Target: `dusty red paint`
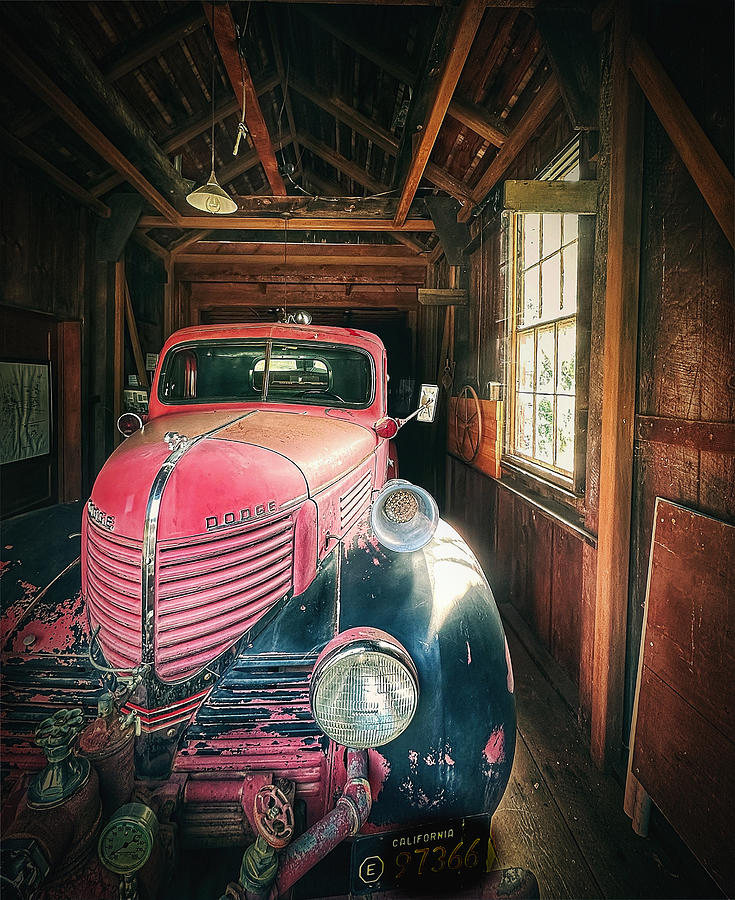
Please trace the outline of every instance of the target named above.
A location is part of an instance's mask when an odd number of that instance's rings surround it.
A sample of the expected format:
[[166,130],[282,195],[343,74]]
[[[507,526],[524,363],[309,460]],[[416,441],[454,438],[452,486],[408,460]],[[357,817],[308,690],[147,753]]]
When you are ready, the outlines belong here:
[[501,726],[494,730],[490,736],[483,752],[484,759],[489,766],[495,765],[504,761],[505,757],[505,739],[504,730]]

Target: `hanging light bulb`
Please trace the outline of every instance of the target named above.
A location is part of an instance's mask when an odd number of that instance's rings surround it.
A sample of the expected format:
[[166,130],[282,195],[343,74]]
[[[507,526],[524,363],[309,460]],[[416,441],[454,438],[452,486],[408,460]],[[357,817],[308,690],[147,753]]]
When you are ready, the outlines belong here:
[[213,214],[229,214],[234,212],[238,209],[238,205],[218,183],[215,173],[215,78],[214,22],[214,4],[212,4],[212,25],[211,29],[212,41],[212,66],[211,89],[212,118],[211,133],[211,172],[207,183],[189,193],[186,198],[187,202],[196,209]]

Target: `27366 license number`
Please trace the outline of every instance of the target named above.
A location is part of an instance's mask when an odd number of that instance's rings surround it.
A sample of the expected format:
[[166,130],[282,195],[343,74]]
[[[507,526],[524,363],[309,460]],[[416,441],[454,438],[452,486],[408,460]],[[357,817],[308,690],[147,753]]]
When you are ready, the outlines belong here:
[[364,893],[398,887],[414,890],[424,883],[433,890],[447,884],[456,885],[474,876],[479,877],[486,871],[490,828],[489,816],[476,816],[441,824],[440,826],[422,827],[359,838],[352,844],[352,893]]

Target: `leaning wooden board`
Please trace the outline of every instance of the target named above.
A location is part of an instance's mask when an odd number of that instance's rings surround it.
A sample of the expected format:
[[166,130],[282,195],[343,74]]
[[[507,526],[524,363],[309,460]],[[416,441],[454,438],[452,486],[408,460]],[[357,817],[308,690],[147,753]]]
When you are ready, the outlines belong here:
[[626,802],[638,789],[636,779],[729,898],[735,896],[735,652],[735,527],[657,497],[634,718],[634,732]]

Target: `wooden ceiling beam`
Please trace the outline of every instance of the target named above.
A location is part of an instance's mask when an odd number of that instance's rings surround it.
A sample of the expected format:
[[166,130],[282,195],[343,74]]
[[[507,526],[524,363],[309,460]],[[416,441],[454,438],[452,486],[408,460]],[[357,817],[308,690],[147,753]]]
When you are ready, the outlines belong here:
[[98,215],[104,218],[109,218],[111,214],[110,208],[54,166],[34,150],[20,141],[0,126],[0,144],[11,154],[21,160],[29,163],[43,172],[49,179],[53,183],[65,193],[92,210]]
[[507,139],[507,128],[501,119],[493,119],[483,107],[459,99],[454,97],[449,105],[448,114],[455,119],[497,147],[501,147]]
[[173,258],[180,259],[183,251],[189,248],[194,244],[206,238],[210,233],[210,229],[204,229],[194,232],[185,232],[183,236],[175,240],[168,245],[168,251]]
[[650,47],[640,35],[632,34],[629,43],[629,66],[637,82],[661,123],[714,216],[731,245],[735,247],[735,181],[727,166],[719,155]]
[[165,264],[168,264],[170,256],[168,250],[154,240],[140,228],[135,228],[132,233],[132,239],[155,255],[162,259]]
[[399,232],[395,232],[391,235],[394,240],[416,252],[416,253],[423,254],[427,253],[427,249],[425,245],[409,235]]
[[192,4],[167,17],[151,30],[134,35],[101,69],[107,80],[114,81],[133,71],[162,53],[162,52],[205,25],[207,20],[202,10]]
[[[403,146],[399,154],[399,171],[404,147],[406,153],[410,153],[411,162],[404,181],[395,220],[397,225],[403,225],[424,173],[437,137],[471,48],[485,12],[485,0],[464,0],[457,16],[453,37],[442,59],[441,72],[437,83],[428,72],[422,83],[419,93],[431,93],[432,99],[418,139],[418,145],[414,150],[411,144],[414,133],[406,129]],[[444,34],[438,34],[439,42],[444,40]],[[444,26],[440,20],[440,31]],[[420,95],[417,102],[422,103]]]
[[[161,146],[164,152],[170,154],[179,149],[200,135],[211,130],[212,116],[210,112],[177,131],[164,141]],[[233,97],[218,105],[215,109],[214,121],[218,123],[240,111],[240,103]],[[99,198],[122,182],[118,175],[114,174],[107,177],[92,188],[92,195]],[[279,77],[274,75],[255,86],[259,96],[270,91],[279,84]]]
[[380,193],[390,190],[388,186],[371,176],[360,166],[344,157],[335,150],[322,142],[317,140],[309,135],[303,133],[298,136],[299,143],[330,165],[374,193]]
[[[203,13],[197,7],[185,7],[182,11],[167,18],[141,40],[141,33],[131,39],[113,60],[104,64],[101,71],[108,82],[113,82],[149,61],[161,52],[203,26],[206,21]],[[46,109],[42,109],[26,115],[13,130],[14,135],[21,139],[36,131],[54,119],[54,111]]]
[[392,286],[387,292],[376,289],[385,286],[356,285],[346,284],[342,285],[292,284],[271,283],[251,284],[246,283],[230,285],[219,283],[193,282],[191,286],[191,309],[197,319],[201,312],[210,309],[233,309],[233,316],[241,317],[240,308],[264,308],[282,306],[286,303],[293,309],[295,287],[299,290],[298,308],[312,309],[316,307],[331,308],[361,308],[414,309],[417,305],[417,285]]
[[551,112],[560,98],[559,86],[555,77],[551,76],[543,85],[520,120],[510,134],[506,142],[493,159],[485,172],[480,178],[472,193],[473,204],[467,203],[458,215],[458,221],[465,222],[469,220],[472,214],[472,206],[480,203],[500,179],[516,158],[528,141]]
[[216,259],[211,262],[197,254],[192,261],[176,260],[176,270],[181,279],[192,282],[265,283],[279,280],[283,283],[308,284],[344,284],[385,285],[388,292],[396,285],[424,284],[427,266],[416,256],[412,265],[398,267],[391,261],[382,264],[356,265],[350,258],[338,264],[333,260],[323,260],[309,264],[307,255],[293,256],[293,262],[288,251],[286,264],[282,260],[244,260],[237,258],[230,262],[224,259]]
[[[230,183],[243,174],[258,165],[262,164],[262,159],[258,150],[254,149],[247,152],[226,165],[221,167],[217,173],[220,184],[224,185]],[[289,145],[293,139],[291,134],[287,134],[282,136],[279,146],[284,147]],[[276,150],[276,145],[272,144],[272,149]]]
[[169,225],[179,219],[179,214],[159,192],[118,149],[51,80],[21,48],[6,34],[4,40],[2,62],[13,69],[15,75],[50,107],[97,153],[106,160],[157,210],[164,216]]
[[257,151],[271,189],[276,196],[285,196],[287,192],[281,176],[269,133],[261,110],[256,91],[246,60],[239,54],[234,21],[229,3],[215,4],[203,0],[205,7],[212,18],[215,41],[236,97],[240,103],[245,102],[245,120],[254,146]]
[[[328,97],[301,79],[295,79],[292,85],[297,92],[376,145],[393,157],[397,156],[399,148],[399,140],[389,131],[360,113],[340,98],[336,97]],[[424,174],[432,184],[464,202],[471,197],[470,190],[446,171],[433,163],[428,163]]]
[[[394,264],[416,264],[416,256],[405,248],[395,244],[349,243],[326,243],[296,242],[289,244],[289,261],[291,257],[291,250],[297,253],[308,253],[312,264],[318,261],[328,262],[333,259],[348,256],[352,260],[379,260],[379,265]],[[283,259],[283,241],[247,241],[239,242],[229,241],[201,240],[199,245],[189,250],[186,257],[212,259],[231,257],[241,259],[256,258],[264,259],[271,257]]]
[[[220,230],[248,230],[283,231],[283,220],[278,217],[224,216],[180,216],[174,223],[162,216],[142,216],[139,222],[140,227],[149,229],[156,228],[186,228]],[[343,216],[339,218],[315,218],[309,217],[299,218],[296,225],[293,219],[291,227],[306,231],[322,231],[389,232],[401,231],[414,232],[434,232],[434,222],[428,218],[410,218],[401,226],[397,226],[393,219],[363,218]]]
[[[316,257],[311,251],[312,244],[288,244],[285,263],[283,262],[284,252],[284,243],[275,244],[280,254],[279,269],[296,266],[300,270],[305,266],[313,266],[317,260],[321,265],[358,267],[363,266],[383,266],[387,264],[393,267],[402,268],[406,267],[413,268],[425,266],[428,262],[415,253],[410,256],[396,257],[387,259],[380,256],[367,257],[355,256],[349,252],[327,258]],[[262,253],[255,257],[239,253],[225,254],[187,253],[176,253],[176,263],[195,263],[205,265],[225,264],[236,265],[242,273],[252,268],[263,269],[264,261]],[[352,245],[344,245],[348,250]]]
[[[363,57],[368,59],[381,69],[396,78],[400,82],[415,88],[419,75],[413,70],[399,63],[393,58],[377,50],[369,44],[312,10],[303,9],[298,11],[315,24]],[[494,118],[481,107],[452,98],[447,113],[496,146],[501,146],[508,135],[501,121]],[[485,5],[511,6],[522,5],[510,2],[506,3],[488,4],[486,0]],[[335,97],[333,102],[342,102]],[[299,93],[304,93],[298,86]],[[374,140],[380,146],[379,140]]]

